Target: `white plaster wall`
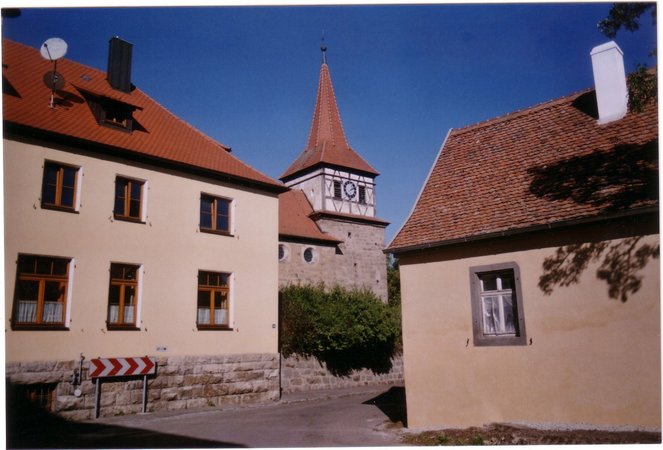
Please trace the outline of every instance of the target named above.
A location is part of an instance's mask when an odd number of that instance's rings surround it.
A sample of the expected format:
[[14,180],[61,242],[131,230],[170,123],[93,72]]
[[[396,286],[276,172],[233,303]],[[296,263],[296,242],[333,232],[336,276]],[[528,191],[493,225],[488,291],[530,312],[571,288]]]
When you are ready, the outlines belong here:
[[[609,298],[607,284],[596,276],[597,263],[593,263],[583,272],[578,282],[566,287],[555,287],[551,296],[544,295],[538,285],[544,259],[553,255],[557,248],[533,241],[524,251],[513,251],[477,244],[473,247],[475,256],[463,255],[462,249],[400,257],[403,314],[404,372],[407,395],[408,425],[413,428],[480,426],[495,422],[517,422],[530,424],[567,424],[578,426],[626,427],[660,429],[661,409],[659,261],[653,258],[642,271],[642,287],[625,302]],[[474,347],[469,276],[469,267],[516,261],[521,271],[522,297],[528,341],[530,346]],[[658,235],[645,236],[641,242],[658,245]]]
[[[8,362],[38,360],[78,359],[80,352],[87,357],[154,355],[188,355],[277,352],[278,222],[278,200],[276,194],[260,194],[248,189],[133,164],[111,158],[103,159],[94,156],[4,140],[5,276],[5,302],[6,358]],[[10,323],[16,273],[16,262],[18,253],[73,257],[75,263],[71,295],[69,331],[13,331]],[[139,331],[108,331],[105,326],[110,262],[141,263],[144,269]],[[231,302],[232,331],[198,331],[196,327],[197,270],[225,271],[233,274]],[[41,209],[40,202],[43,165],[45,159],[81,166],[83,175],[80,195],[81,205],[79,214]],[[149,185],[146,224],[139,224],[112,220],[115,175],[120,175],[147,180]],[[200,192],[234,199],[234,236],[222,236],[198,232]],[[167,351],[156,353],[157,347],[165,347]]]

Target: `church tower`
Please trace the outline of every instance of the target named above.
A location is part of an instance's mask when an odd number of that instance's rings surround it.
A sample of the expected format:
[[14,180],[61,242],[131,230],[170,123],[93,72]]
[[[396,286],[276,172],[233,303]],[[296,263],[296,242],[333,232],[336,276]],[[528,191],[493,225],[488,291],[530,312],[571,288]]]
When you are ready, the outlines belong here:
[[339,284],[348,287],[369,288],[385,301],[387,297],[386,258],[384,252],[384,232],[388,222],[376,217],[376,187],[375,180],[379,173],[354,150],[350,147],[344,132],[326,59],[326,48],[323,44],[321,48],[323,55],[316,101],[309,135],[305,148],[280,178],[291,190],[302,192],[310,204],[310,212],[308,216],[324,234],[337,241],[334,257],[319,261],[320,280],[327,285]]

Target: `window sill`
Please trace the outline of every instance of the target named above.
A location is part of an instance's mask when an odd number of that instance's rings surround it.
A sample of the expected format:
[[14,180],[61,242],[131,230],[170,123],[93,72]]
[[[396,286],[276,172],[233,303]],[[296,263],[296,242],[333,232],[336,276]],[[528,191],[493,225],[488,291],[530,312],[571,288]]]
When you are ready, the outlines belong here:
[[527,341],[525,336],[500,336],[502,337],[494,336],[474,336],[474,346],[480,347],[501,346],[523,346],[527,345]]
[[139,218],[134,218],[134,217],[115,215],[114,213],[114,220],[128,222],[141,224],[145,224],[146,222]]
[[231,233],[226,231],[216,230],[204,228],[199,228],[201,233],[205,233],[218,235],[230,237],[234,237],[235,236]]
[[197,329],[200,331],[233,331],[234,329],[228,326],[218,325],[207,325],[197,324]]
[[107,324],[107,330],[110,331],[140,331],[140,327],[136,327],[135,325],[115,325]]
[[69,331],[69,327],[62,324],[53,325],[35,324],[12,324],[11,326],[12,330],[17,331]]
[[41,207],[42,209],[59,211],[64,212],[72,213],[75,214],[79,214],[79,211],[72,207],[70,207],[41,203]]

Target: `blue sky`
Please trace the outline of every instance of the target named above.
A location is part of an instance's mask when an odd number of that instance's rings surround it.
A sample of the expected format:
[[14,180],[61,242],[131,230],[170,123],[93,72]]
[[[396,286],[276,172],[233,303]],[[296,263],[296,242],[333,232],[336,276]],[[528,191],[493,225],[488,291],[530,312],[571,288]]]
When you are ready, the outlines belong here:
[[[321,61],[320,42],[324,32],[329,68],[349,144],[382,174],[377,179],[378,216],[392,223],[387,230],[387,244],[408,216],[448,130],[479,122],[593,86],[590,49],[609,40],[597,30],[597,22],[609,14],[610,3],[456,4],[308,6],[228,6],[108,8],[22,8],[19,18],[3,19],[3,36],[37,48],[49,37],[60,37],[70,45],[66,57],[105,71],[108,39],[116,35],[134,44],[132,82],[172,112],[221,143],[232,147],[234,155],[270,176],[277,179],[303,149],[311,122]],[[637,62],[652,66],[656,61],[648,54],[656,45],[656,32],[648,12],[638,32],[621,31],[615,40],[624,52],[627,71],[632,71]]]

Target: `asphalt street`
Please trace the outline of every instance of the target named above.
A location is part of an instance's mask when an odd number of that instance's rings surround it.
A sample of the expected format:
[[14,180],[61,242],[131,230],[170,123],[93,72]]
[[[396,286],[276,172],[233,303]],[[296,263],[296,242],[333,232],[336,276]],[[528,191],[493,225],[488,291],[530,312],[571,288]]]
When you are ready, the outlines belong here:
[[8,443],[8,448],[193,448],[248,447],[254,448],[363,446],[378,447],[399,445],[405,419],[404,391],[402,387],[383,386],[339,391],[325,391],[287,396],[275,403],[225,409],[204,409],[163,412],[102,418],[82,423],[54,423],[51,431],[43,427],[40,433],[22,434],[15,431]]

